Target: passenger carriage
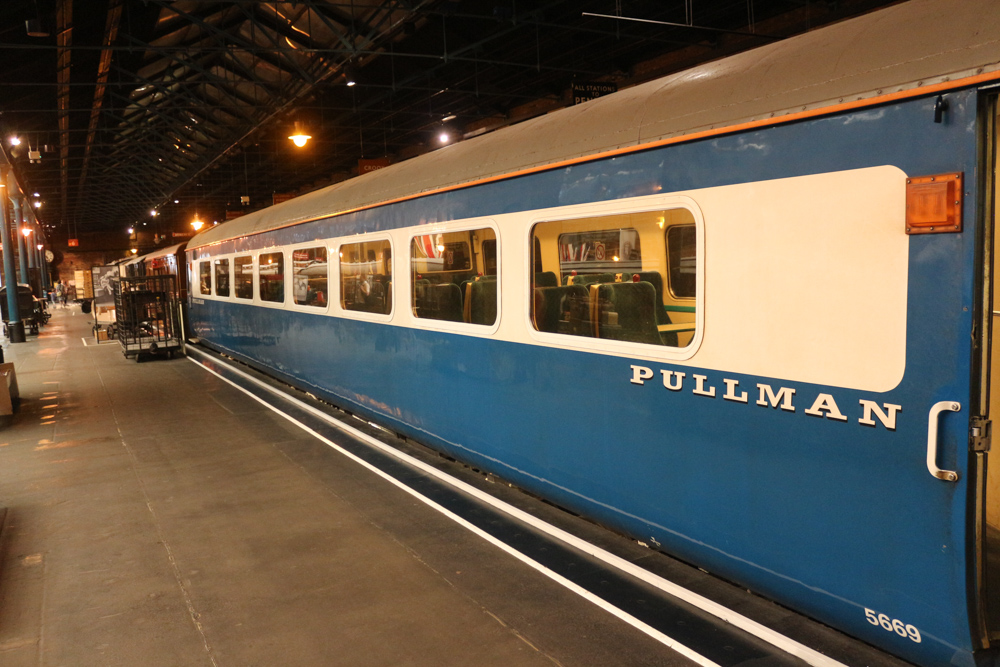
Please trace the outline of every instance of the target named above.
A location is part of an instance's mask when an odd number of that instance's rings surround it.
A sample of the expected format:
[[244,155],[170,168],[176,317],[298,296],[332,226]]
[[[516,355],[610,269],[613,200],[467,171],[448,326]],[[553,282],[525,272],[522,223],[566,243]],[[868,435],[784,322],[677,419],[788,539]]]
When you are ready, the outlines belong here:
[[989,432],[997,93],[1000,82],[1000,4],[990,1],[913,0],[876,13],[706,65],[424,155],[211,228],[188,245],[191,325],[203,343],[571,509],[920,665],[971,665],[994,659],[1000,638],[1000,472],[989,466]]

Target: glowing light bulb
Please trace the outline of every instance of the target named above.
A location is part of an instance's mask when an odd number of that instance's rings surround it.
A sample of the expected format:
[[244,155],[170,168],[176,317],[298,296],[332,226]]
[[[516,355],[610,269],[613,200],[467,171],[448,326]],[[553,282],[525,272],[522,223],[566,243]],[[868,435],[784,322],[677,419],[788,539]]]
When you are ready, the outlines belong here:
[[298,122],[296,120],[294,127],[294,133],[288,137],[298,148],[304,147],[308,141],[312,137],[301,130]]

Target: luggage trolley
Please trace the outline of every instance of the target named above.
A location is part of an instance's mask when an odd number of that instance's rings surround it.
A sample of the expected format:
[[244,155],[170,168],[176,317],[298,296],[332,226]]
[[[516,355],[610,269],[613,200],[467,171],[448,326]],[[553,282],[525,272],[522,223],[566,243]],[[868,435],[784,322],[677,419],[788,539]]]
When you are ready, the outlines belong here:
[[178,316],[178,293],[175,277],[171,275],[128,277],[117,278],[113,283],[115,299],[116,333],[125,357],[135,356],[138,362],[142,354],[164,354],[172,358],[175,351],[182,349],[182,333]]

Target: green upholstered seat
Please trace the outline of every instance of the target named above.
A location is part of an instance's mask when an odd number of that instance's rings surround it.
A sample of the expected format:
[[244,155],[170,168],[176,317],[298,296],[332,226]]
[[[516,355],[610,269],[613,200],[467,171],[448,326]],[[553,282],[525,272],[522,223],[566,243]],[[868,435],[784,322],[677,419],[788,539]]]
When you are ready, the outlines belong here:
[[568,286],[543,287],[534,289],[533,302],[533,314],[536,328],[540,331],[586,336],[593,336],[593,328],[590,321],[589,308],[589,293],[586,287],[581,285],[570,285]]
[[428,286],[426,290],[426,305],[425,312],[420,316],[449,321],[463,321],[463,301],[460,287],[453,283],[443,283]]
[[[664,344],[657,327],[655,300],[656,294],[654,286],[650,282],[604,283],[597,287],[598,311],[599,321],[597,327],[599,337],[603,338],[659,345]],[[616,313],[616,316],[609,317],[609,313]]]
[[671,320],[667,312],[663,306],[664,302],[663,297],[663,279],[661,273],[654,271],[647,271],[634,274],[639,276],[640,281],[652,284],[655,290],[656,318],[658,324],[672,324]]
[[468,291],[467,296],[469,303],[468,321],[474,324],[491,325],[496,322],[497,314],[497,280],[481,280],[468,283],[466,288]]
[[551,271],[535,273],[534,280],[534,287],[553,287],[558,286],[558,279],[555,273]]

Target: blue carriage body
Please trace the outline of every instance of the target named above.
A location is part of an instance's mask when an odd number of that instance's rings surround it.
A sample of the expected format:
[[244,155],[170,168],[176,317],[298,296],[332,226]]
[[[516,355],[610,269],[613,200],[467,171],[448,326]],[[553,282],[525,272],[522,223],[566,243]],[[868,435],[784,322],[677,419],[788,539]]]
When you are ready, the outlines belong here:
[[[677,137],[433,191],[356,206],[340,205],[335,188],[314,215],[288,216],[288,223],[224,231],[187,250],[190,263],[322,243],[334,258],[338,246],[368,237],[392,240],[396,282],[391,315],[364,316],[333,307],[320,310],[193,294],[189,306],[192,330],[204,343],[572,510],[639,539],[920,665],[968,665],[992,655],[979,638],[976,460],[969,452],[969,417],[981,399],[975,387],[984,219],[983,141],[987,92],[979,79],[948,87],[946,122],[934,122],[939,91],[882,97],[847,108],[828,107],[805,116]],[[536,222],[596,205],[637,207],[653,196],[703,207],[704,272],[738,283],[745,268],[718,263],[712,250],[725,244],[708,200],[737,200],[768,188],[839,187],[841,174],[852,188],[830,194],[830,202],[864,196],[863,183],[897,178],[900,194],[908,177],[947,173],[965,175],[961,232],[907,236],[899,219],[905,298],[900,372],[857,382],[815,382],[802,375],[699,363],[699,353],[657,356],[636,347],[588,348],[569,337],[539,336],[528,311],[530,231]],[[501,246],[499,330],[452,327],[411,317],[406,240],[427,226],[456,225],[494,226]],[[928,409],[943,400],[962,406],[940,417],[938,465],[958,473],[957,483],[934,479],[927,470]],[[878,305],[829,302],[830,317],[854,322],[861,333]],[[827,353],[820,335],[814,348],[803,342],[803,369]],[[712,291],[705,291],[704,337],[713,336]],[[822,231],[806,216],[792,224],[821,239]],[[868,298],[878,303],[883,286],[872,284]],[[336,295],[336,270],[331,262],[330,293]],[[778,276],[773,289],[787,289]],[[744,335],[760,340],[758,329]]]

